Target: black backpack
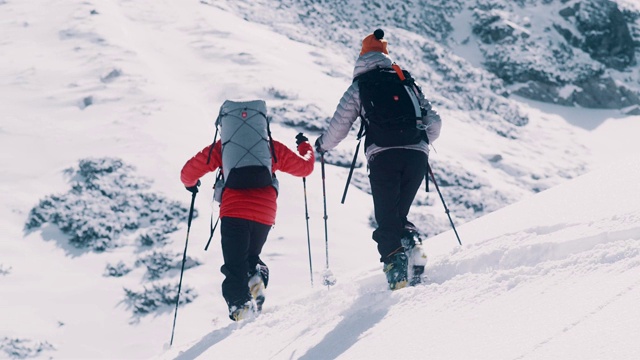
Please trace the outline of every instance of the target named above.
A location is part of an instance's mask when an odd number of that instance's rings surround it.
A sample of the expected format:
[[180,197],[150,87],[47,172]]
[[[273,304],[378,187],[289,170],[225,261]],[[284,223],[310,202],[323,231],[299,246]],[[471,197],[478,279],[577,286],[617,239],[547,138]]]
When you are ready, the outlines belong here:
[[371,70],[354,78],[354,82],[358,81],[361,104],[361,126],[357,136],[358,141],[345,186],[341,203],[345,202],[347,191],[355,167],[361,139],[365,135],[365,147],[374,144],[381,147],[388,147],[418,144],[422,139],[428,143],[425,124],[421,121],[424,113],[417,95],[421,91],[408,71],[404,71],[394,63],[391,68],[379,68]]
[[416,94],[419,90],[409,72],[401,70],[395,63],[393,68],[380,68],[369,71],[355,78],[358,82],[361,104],[365,115],[360,118],[364,119],[365,129],[363,135],[366,135],[365,146],[373,144],[383,147],[411,145],[416,144],[423,140],[428,141],[424,129],[420,126],[422,122],[422,112],[419,100]]

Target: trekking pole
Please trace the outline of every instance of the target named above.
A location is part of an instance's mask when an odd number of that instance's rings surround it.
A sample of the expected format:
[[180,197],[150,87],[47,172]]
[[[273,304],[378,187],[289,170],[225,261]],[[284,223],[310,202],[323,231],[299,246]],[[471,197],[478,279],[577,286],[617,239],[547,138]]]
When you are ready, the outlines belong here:
[[181,288],[186,259],[190,228],[193,217],[195,200],[197,192],[193,192],[192,197],[190,209],[189,211],[187,232],[185,245],[182,262],[180,277],[177,296],[174,316],[172,329],[170,342],[169,346],[171,346],[173,342],[175,328]]
[[313,288],[313,281],[312,260],[311,254],[310,239],[309,222],[309,218],[307,200],[306,181],[306,177],[303,177],[304,201],[305,199],[305,210],[306,226],[308,245],[309,261],[310,273],[310,277],[311,285]]
[[336,284],[336,280],[333,274],[329,268],[328,240],[328,235],[327,218],[328,220],[327,211],[326,195],[325,176],[325,167],[324,154],[321,154],[321,163],[322,185],[323,192],[324,214],[325,244],[326,254],[326,267],[323,274],[323,284],[329,287]]
[[361,142],[361,139],[364,133],[364,122],[361,121],[361,126],[357,136],[358,143],[356,147],[350,169],[345,186],[343,194],[341,201],[342,204],[344,204],[346,197],[348,189],[353,173],[355,167],[358,154]]
[[449,219],[450,223],[457,238],[459,244],[462,246],[461,241],[454,224],[451,217],[449,210],[446,205],[444,199],[437,183],[434,175],[430,165],[428,164],[427,163],[427,167],[441,200],[445,209],[445,213],[446,213]]
[[214,226],[213,223],[213,214],[211,217],[210,234],[210,236],[204,249],[206,251],[207,251],[213,236],[216,229],[220,220],[220,216],[216,221]]

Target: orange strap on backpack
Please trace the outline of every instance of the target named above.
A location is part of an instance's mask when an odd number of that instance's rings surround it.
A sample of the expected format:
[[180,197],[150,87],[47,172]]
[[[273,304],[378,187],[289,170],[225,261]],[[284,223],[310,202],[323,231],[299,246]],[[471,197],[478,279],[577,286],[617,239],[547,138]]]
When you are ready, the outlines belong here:
[[395,70],[399,77],[401,81],[404,81],[405,79],[405,77],[401,68],[395,63],[393,63],[392,66],[393,69]]

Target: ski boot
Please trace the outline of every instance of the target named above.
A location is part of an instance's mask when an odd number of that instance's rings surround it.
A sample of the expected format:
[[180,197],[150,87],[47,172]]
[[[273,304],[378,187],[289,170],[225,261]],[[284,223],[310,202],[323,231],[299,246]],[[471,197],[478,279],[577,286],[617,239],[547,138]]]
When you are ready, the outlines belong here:
[[254,300],[250,300],[243,303],[236,305],[229,305],[229,318],[234,321],[239,321],[253,318],[257,315],[256,312],[256,305]]
[[401,240],[403,247],[408,258],[409,278],[410,278],[409,282],[410,286],[414,286],[422,282],[422,278],[427,262],[427,256],[423,248],[421,239],[415,227],[407,227]]
[[264,291],[267,287],[269,276],[269,272],[267,266],[261,264],[257,264],[255,270],[249,274],[249,279],[248,284],[252,298],[255,300],[256,306],[256,311],[260,313],[265,300],[265,296]]
[[408,271],[407,273],[408,260],[407,255],[403,252],[397,252],[392,254],[387,257],[388,263],[386,260],[384,265],[383,270],[386,275],[390,290],[397,290],[405,287],[408,283]]

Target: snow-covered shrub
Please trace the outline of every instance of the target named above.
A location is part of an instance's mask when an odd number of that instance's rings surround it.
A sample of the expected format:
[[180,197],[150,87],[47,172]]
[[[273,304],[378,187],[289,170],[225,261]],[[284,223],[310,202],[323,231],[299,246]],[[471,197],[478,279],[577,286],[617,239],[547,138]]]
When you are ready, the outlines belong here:
[[65,194],[50,195],[41,200],[30,212],[25,226],[26,230],[33,230],[47,223],[58,226],[62,232],[68,235],[70,243],[79,248],[88,248],[99,251],[118,246],[118,241],[121,236],[142,228],[149,234],[155,234],[145,243],[163,243],[167,240],[161,236],[177,231],[179,222],[187,221],[188,209],[177,201],[172,201],[160,195],[150,192],[151,181],[135,175],[133,167],[125,164],[118,158],[81,159],[77,168],[67,169],[66,173],[71,176],[72,186],[71,190]]
[[[329,122],[329,120],[321,109],[317,106],[313,104],[309,104],[302,106],[291,103],[282,104],[284,105],[269,108],[269,113],[273,122],[279,123],[304,130],[309,132],[318,133],[325,129]],[[287,143],[286,139],[280,139],[280,141]]]
[[[355,148],[346,150],[345,149],[337,148],[325,153],[324,156],[325,163],[338,166],[347,168],[351,168],[352,164]],[[364,138],[360,147],[358,157],[356,160],[355,168],[360,168],[364,165],[365,157],[362,152],[362,148],[364,147]]]
[[10,273],[11,269],[11,267],[6,267],[2,264],[0,264],[0,275],[8,275]]
[[509,14],[505,13],[500,10],[491,10],[486,12],[480,11],[476,11],[474,14],[476,22],[472,25],[472,32],[479,37],[482,42],[486,44],[501,43],[515,43],[519,37],[525,39],[530,36],[526,29],[508,20]]
[[[457,164],[448,163],[447,166],[436,168],[439,169],[433,173],[449,208],[456,209],[456,214],[460,216],[463,213],[470,212],[468,219],[474,218],[481,214],[488,212],[484,203],[487,199],[493,199],[493,197],[484,197],[482,195],[493,190],[488,181],[484,178],[470,172]],[[418,194],[418,198],[422,197]],[[433,184],[429,184],[434,187]]]
[[164,245],[168,242],[169,238],[167,233],[162,229],[155,227],[150,227],[152,228],[142,230],[138,238],[138,242],[143,246]]
[[[134,315],[146,315],[159,309],[165,306],[175,306],[177,298],[178,283],[161,285],[155,284],[149,288],[145,287],[142,291],[136,291],[125,288],[126,302],[133,310]],[[194,289],[184,285],[181,290],[179,304],[183,305],[191,302],[198,296]]]
[[5,353],[8,358],[13,359],[25,359],[35,357],[40,355],[45,351],[51,351],[55,350],[54,346],[47,342],[39,342],[27,339],[11,338],[6,337],[1,339],[0,340],[0,350]]
[[116,264],[117,265],[107,264],[107,265],[105,269],[104,276],[115,277],[121,277],[129,273],[132,269],[123,262],[121,261]]
[[[182,254],[168,251],[155,251],[138,259],[135,264],[137,266],[145,266],[147,269],[147,277],[151,280],[159,279],[161,277],[167,272],[173,269],[181,269],[182,263]],[[185,270],[202,264],[198,261],[188,256],[185,260]]]
[[100,80],[104,83],[109,83],[113,81],[122,75],[122,70],[118,69],[113,69],[106,75],[101,77]]
[[298,97],[298,95],[289,91],[284,90],[280,89],[276,89],[275,87],[270,87],[266,89],[267,94],[275,99],[282,100],[296,100]]

